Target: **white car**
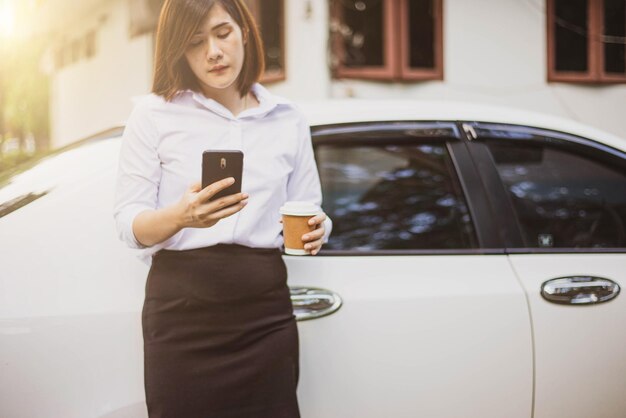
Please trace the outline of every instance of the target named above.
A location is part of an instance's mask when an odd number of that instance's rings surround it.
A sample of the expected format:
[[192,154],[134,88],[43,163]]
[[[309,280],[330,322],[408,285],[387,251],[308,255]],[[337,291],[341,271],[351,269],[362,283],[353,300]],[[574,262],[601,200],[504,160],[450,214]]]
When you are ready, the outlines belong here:
[[[619,294],[626,281],[626,140],[571,121],[522,111],[455,103],[347,100],[302,104],[311,124],[324,196],[324,209],[334,221],[332,238],[317,257],[285,256],[300,335],[301,366],[298,393],[303,418],[457,417],[496,418],[626,418],[626,297]],[[0,417],[117,418],[145,417],[141,314],[147,268],[117,237],[112,216],[114,188],[121,133],[120,129],[98,138],[88,139],[32,164],[10,177],[0,178]]]

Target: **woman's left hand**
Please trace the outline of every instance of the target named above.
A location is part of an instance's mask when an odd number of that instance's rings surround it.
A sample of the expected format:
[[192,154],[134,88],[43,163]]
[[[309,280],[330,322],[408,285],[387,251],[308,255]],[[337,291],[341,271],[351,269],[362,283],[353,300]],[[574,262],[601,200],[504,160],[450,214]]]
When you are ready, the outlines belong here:
[[307,233],[302,236],[302,240],[305,244],[304,249],[308,251],[312,255],[316,255],[320,250],[322,246],[322,242],[325,231],[323,223],[326,218],[326,214],[322,213],[309,219],[309,225],[315,225],[315,229],[312,231]]

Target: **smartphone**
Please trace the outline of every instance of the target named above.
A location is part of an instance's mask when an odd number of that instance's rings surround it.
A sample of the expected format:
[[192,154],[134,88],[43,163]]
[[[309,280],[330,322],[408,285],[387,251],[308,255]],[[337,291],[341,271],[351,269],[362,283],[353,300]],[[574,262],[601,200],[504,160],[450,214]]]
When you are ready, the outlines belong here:
[[233,194],[240,193],[241,189],[243,166],[243,152],[238,150],[205,150],[202,156],[202,186],[203,190],[207,186],[215,182],[232,176],[235,180],[234,184],[222,190],[216,194],[209,200],[213,200]]

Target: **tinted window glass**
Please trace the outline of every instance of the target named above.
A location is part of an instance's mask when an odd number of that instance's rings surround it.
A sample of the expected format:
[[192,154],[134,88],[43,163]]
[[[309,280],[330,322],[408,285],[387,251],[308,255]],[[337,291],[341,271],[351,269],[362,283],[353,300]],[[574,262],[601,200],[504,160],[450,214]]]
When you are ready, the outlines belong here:
[[618,73],[623,74],[626,70],[626,47],[621,40],[626,36],[626,1],[622,0],[604,0],[604,35],[610,38],[604,43],[605,65],[605,71],[611,73]]
[[362,0],[360,1],[343,1],[339,3],[342,5],[343,22],[345,27],[342,33],[345,50],[344,63],[347,67],[360,66],[383,66],[383,6],[384,2],[379,0]]
[[414,68],[433,68],[435,65],[435,54],[434,50],[435,46],[434,40],[435,32],[434,0],[413,0],[408,3],[409,9],[410,45],[410,66]]
[[518,217],[527,247],[563,248],[626,247],[626,172],[616,166],[609,166],[592,159],[557,148],[515,144],[498,144],[491,142],[489,146],[497,166],[501,178],[509,194]]
[[587,0],[555,0],[555,15],[554,20],[556,59],[556,71],[586,71],[588,67],[587,58],[588,7]]
[[262,0],[260,3],[260,12],[259,21],[262,39],[264,44],[265,52],[265,57],[266,71],[275,72],[283,69],[282,45],[281,34],[283,30],[282,26],[284,21],[282,17],[283,13],[282,8],[283,0]]
[[317,160],[319,164],[323,191],[324,209],[333,220],[333,232],[325,249],[346,250],[440,249],[459,249],[476,247],[474,229],[446,146],[442,144],[423,145],[347,146],[322,145],[317,148]]

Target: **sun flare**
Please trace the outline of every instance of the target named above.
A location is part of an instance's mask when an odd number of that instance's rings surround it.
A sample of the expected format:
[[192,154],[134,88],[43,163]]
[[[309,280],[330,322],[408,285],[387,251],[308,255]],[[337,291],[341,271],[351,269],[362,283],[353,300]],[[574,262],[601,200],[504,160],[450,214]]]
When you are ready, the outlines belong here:
[[9,38],[15,35],[15,31],[16,27],[15,22],[15,13],[11,3],[6,0],[0,0],[0,37],[5,38]]

